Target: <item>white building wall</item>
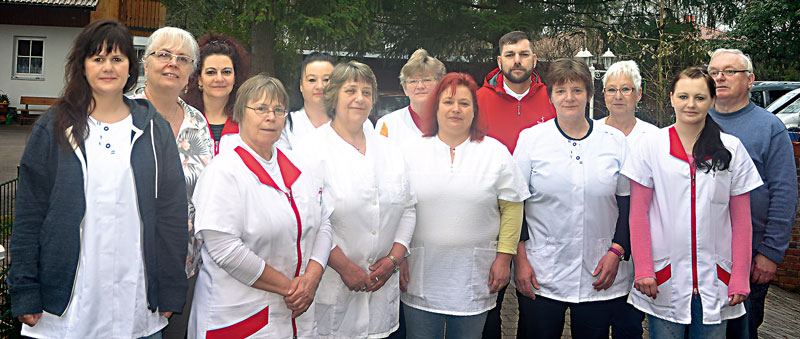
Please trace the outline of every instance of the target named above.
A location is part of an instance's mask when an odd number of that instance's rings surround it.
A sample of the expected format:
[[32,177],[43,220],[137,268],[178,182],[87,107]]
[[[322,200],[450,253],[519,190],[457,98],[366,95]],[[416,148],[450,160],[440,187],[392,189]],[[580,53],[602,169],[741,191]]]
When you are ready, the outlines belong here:
[[[9,96],[10,106],[19,107],[20,96],[35,96],[58,97],[64,85],[65,61],[74,39],[83,28],[38,26],[16,25],[0,25],[0,88]],[[14,36],[35,37],[41,37],[45,39],[43,68],[44,80],[34,80],[12,79],[14,64],[13,60],[15,51]]]

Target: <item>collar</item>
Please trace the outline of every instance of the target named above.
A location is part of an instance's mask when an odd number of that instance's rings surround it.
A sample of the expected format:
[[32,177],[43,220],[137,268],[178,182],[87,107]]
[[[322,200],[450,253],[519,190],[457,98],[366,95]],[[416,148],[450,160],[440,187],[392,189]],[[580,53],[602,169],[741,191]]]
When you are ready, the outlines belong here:
[[[234,150],[239,156],[250,171],[255,174],[259,181],[263,184],[274,188],[277,190],[282,191],[254,156],[247,150],[241,146],[237,146]],[[301,174],[301,172],[283,153],[280,149],[275,148],[277,161],[283,181],[287,188],[291,191],[291,187]]]
[[586,139],[592,132],[593,130],[593,120],[586,118],[589,124],[589,128],[587,132],[583,137],[576,139],[569,136],[561,129],[558,123],[557,117],[554,117],[554,122],[558,130],[561,134],[563,136],[569,140],[573,140],[578,141]]

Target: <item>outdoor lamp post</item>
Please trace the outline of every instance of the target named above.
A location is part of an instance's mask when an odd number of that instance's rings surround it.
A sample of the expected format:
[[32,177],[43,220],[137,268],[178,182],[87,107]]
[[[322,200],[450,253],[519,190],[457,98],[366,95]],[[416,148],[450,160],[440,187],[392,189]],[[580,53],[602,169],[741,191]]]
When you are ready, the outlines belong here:
[[[578,52],[575,57],[580,59],[587,63],[593,80],[601,79],[602,75],[607,71],[603,69],[599,69],[599,70],[594,67],[593,56],[586,48]],[[608,50],[600,57],[603,66],[606,70],[614,63],[616,56],[610,49],[606,49]],[[589,118],[592,119],[594,118],[594,97],[591,97],[589,103]]]

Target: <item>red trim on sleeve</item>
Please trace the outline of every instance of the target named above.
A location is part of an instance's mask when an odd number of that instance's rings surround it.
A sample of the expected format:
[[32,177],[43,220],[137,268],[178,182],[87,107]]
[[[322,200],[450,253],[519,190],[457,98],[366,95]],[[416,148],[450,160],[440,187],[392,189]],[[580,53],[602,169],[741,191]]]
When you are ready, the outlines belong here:
[[252,316],[232,325],[214,330],[210,330],[206,332],[206,339],[246,338],[254,334],[263,328],[268,324],[269,306],[268,306],[263,309]]

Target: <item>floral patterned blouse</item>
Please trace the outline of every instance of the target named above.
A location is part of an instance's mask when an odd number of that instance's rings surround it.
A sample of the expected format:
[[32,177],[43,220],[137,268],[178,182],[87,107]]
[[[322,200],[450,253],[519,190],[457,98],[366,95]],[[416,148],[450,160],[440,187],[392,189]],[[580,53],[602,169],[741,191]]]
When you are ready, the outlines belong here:
[[[188,205],[188,220],[187,220],[189,239],[185,271],[188,278],[192,277],[197,271],[201,263],[200,249],[201,245],[200,240],[195,238],[193,224],[195,216],[195,211],[192,199],[193,192],[198,179],[202,171],[211,160],[213,156],[213,141],[206,118],[195,108],[186,103],[178,97],[179,104],[185,112],[183,121],[176,137],[176,142],[186,182],[186,190]],[[136,91],[133,97],[147,99],[143,87]]]

